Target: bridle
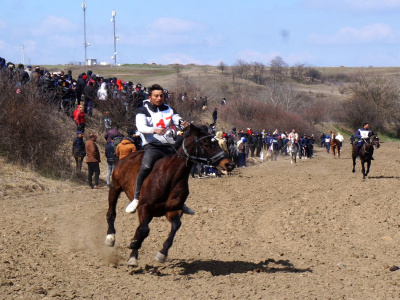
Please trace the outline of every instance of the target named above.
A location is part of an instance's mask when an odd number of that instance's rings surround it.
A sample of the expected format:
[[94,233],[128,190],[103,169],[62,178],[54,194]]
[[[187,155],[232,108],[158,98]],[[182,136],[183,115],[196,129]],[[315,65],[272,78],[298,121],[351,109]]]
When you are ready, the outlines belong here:
[[185,146],[185,142],[187,137],[185,137],[182,143],[182,149],[184,153],[184,155],[175,150],[177,153],[179,158],[180,157],[184,158],[188,161],[186,162],[191,161],[197,163],[204,163],[210,165],[214,165],[217,163],[226,156],[225,152],[222,150],[216,154],[211,157],[201,157],[198,155],[206,155],[204,149],[201,147],[199,142],[203,139],[208,138],[212,138],[215,136],[211,135],[207,135],[200,138],[199,139],[195,136],[194,135],[194,139],[196,146],[196,151],[195,155],[190,155],[187,150]]

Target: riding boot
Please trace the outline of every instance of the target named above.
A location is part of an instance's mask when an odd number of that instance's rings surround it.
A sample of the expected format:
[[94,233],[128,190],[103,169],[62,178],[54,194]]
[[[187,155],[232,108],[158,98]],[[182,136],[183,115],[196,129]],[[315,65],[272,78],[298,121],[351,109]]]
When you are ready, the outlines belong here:
[[130,204],[126,207],[125,211],[128,213],[133,213],[135,212],[139,201],[140,195],[141,186],[142,186],[144,180],[150,172],[148,169],[141,169],[139,172],[136,182],[136,187],[134,195],[134,198]]

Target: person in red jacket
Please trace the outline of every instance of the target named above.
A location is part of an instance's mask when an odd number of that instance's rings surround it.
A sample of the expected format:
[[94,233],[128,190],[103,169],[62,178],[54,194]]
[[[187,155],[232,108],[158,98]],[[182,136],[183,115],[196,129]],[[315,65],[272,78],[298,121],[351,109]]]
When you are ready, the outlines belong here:
[[73,116],[74,120],[77,125],[77,131],[81,131],[83,134],[85,130],[85,117],[84,106],[82,105],[78,105],[78,108],[74,110]]

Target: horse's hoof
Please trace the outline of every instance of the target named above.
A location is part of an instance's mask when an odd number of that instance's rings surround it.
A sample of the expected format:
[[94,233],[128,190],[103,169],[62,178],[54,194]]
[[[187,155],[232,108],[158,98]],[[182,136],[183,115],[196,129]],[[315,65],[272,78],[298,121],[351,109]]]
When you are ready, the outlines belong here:
[[108,234],[106,237],[104,242],[106,246],[108,246],[113,247],[115,244],[115,234]]
[[128,266],[136,267],[138,266],[138,262],[136,258],[135,257],[131,257],[128,261]]
[[352,170],[352,173],[355,173],[355,170]]
[[167,256],[163,255],[162,253],[158,252],[155,257],[155,258],[158,262],[163,263],[166,261]]

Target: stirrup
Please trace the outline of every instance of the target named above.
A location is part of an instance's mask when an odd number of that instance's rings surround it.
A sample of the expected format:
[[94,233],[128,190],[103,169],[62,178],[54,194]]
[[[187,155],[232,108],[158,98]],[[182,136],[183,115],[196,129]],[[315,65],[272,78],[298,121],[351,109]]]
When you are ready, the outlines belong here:
[[134,199],[126,208],[125,211],[128,213],[133,213],[135,212],[139,201],[138,199]]

